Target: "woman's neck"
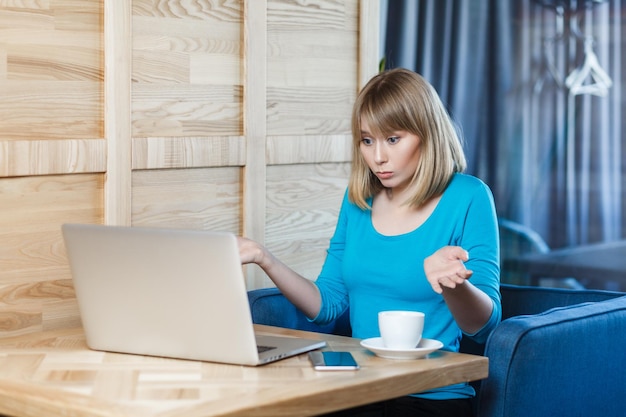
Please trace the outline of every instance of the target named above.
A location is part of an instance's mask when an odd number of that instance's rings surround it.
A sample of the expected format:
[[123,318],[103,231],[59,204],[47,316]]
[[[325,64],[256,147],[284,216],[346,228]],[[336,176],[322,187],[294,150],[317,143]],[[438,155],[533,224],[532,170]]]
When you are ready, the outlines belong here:
[[372,222],[375,229],[380,233],[384,235],[396,235],[405,234],[417,229],[427,220],[435,209],[441,197],[439,196],[431,199],[420,207],[417,207],[407,204],[407,196],[395,193],[389,189],[384,189],[374,196],[372,206]]

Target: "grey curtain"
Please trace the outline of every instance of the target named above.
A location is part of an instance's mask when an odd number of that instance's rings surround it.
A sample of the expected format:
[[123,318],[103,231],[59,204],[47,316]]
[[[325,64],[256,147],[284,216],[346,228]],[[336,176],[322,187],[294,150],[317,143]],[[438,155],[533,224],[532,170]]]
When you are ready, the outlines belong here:
[[468,171],[486,181],[494,192],[498,214],[534,228],[552,248],[625,238],[625,199],[622,183],[626,170],[622,125],[626,112],[622,103],[622,32],[625,0],[387,0],[384,49],[387,67],[406,67],[421,73],[434,85],[463,131],[469,163]]

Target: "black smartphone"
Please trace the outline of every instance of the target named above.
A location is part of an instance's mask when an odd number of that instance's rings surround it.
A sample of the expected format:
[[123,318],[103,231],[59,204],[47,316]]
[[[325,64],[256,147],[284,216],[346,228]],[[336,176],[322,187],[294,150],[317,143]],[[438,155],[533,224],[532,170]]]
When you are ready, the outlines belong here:
[[358,364],[350,352],[319,351],[313,351],[309,353],[309,357],[315,370],[356,370],[360,368]]

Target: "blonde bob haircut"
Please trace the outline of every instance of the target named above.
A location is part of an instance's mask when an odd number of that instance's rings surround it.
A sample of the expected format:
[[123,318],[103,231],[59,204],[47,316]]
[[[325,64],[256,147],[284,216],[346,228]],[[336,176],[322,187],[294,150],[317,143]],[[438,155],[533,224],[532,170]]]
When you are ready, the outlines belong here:
[[370,80],[357,96],[352,113],[353,158],[349,183],[348,196],[351,202],[364,209],[370,209],[367,199],[377,194],[384,187],[365,162],[360,150],[362,139],[362,122],[366,122],[369,128],[369,134],[379,137],[387,137],[398,131],[405,131],[417,136],[420,140],[419,151],[421,153],[417,168],[411,180],[412,195],[406,203],[419,208],[432,198],[442,194],[451,180],[454,173],[465,171],[466,162],[460,137],[449,115],[435,90],[423,77],[412,71],[399,68],[379,73]]

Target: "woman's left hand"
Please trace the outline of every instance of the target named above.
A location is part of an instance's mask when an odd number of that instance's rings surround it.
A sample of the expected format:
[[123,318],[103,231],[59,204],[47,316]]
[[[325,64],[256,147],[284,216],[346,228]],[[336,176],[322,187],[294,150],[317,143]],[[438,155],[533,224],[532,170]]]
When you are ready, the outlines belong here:
[[424,260],[424,270],[427,278],[434,291],[440,295],[445,287],[453,289],[462,284],[471,277],[472,271],[465,268],[464,264],[469,258],[468,252],[459,246],[445,246],[438,250],[433,254]]

